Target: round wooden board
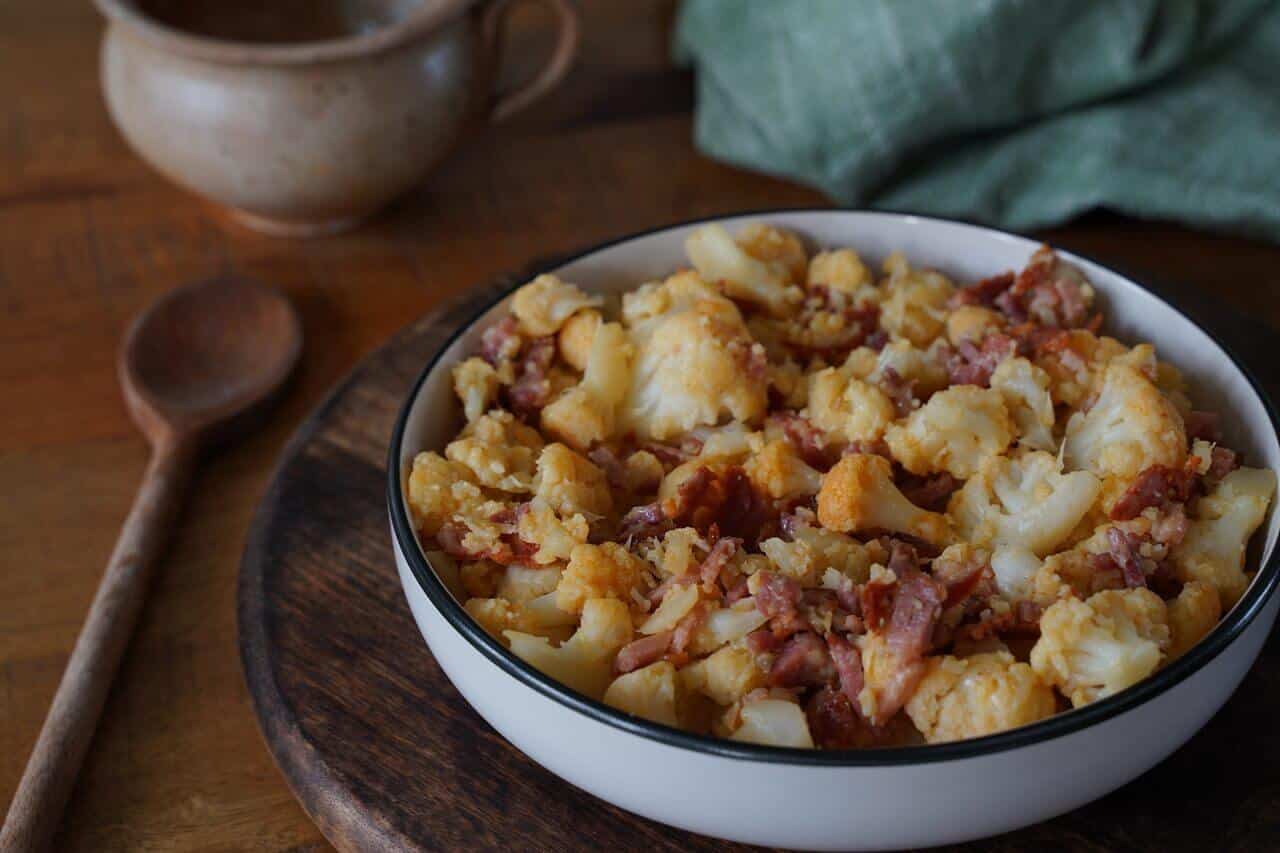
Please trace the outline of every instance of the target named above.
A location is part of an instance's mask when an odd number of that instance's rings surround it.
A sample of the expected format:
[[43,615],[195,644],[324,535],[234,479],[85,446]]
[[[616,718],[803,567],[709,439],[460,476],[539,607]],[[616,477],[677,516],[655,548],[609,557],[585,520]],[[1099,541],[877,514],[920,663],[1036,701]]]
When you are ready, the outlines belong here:
[[[332,843],[342,851],[439,850],[732,850],[744,848],[685,833],[627,814],[561,781],[504,742],[457,694],[427,650],[405,603],[392,556],[385,504],[385,457],[391,426],[411,382],[449,334],[511,282],[485,287],[405,330],[360,365],[305,422],[285,450],[248,537],[238,592],[240,643],[246,678],[266,742],[296,796]],[[1162,765],[1109,797],[1053,821],[974,846],[974,850],[1109,849],[1280,849],[1280,728],[1273,723],[1280,692],[1280,650],[1273,639],[1233,700],[1197,737]],[[1180,289],[1168,294],[1232,343],[1273,390],[1280,386],[1280,367],[1269,353],[1270,334],[1245,319],[1227,316],[1200,295]]]

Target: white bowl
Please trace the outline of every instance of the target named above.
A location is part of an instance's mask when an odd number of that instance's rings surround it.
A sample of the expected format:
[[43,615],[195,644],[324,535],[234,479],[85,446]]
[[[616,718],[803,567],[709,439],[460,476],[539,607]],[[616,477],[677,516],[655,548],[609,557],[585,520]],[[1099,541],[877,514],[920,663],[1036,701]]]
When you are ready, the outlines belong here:
[[[399,573],[413,616],[438,662],[469,703],[512,744],[559,777],[622,808],[687,830],[762,845],[831,850],[908,847],[957,842],[1012,830],[1076,808],[1132,780],[1181,746],[1226,702],[1256,657],[1276,617],[1278,565],[1272,558],[1280,514],[1272,513],[1251,553],[1259,570],[1248,591],[1214,631],[1185,656],[1146,680],[1110,698],[1010,732],[949,744],[866,751],[809,751],[762,747],[693,735],[632,718],[573,692],[523,663],[473,623],[429,567],[409,520],[404,496],[413,455],[424,449],[441,449],[461,424],[451,389],[450,367],[477,349],[480,333],[508,310],[505,298],[462,328],[425,370],[406,402],[392,437],[389,460],[389,505]],[[1198,406],[1223,411],[1227,445],[1242,451],[1251,465],[1280,469],[1276,414],[1251,376],[1223,346],[1181,312],[1137,284],[1086,259],[1062,252],[1081,267],[1104,298],[1109,332],[1126,341],[1150,341],[1187,375]],[[719,220],[730,227],[758,219],[797,231],[817,246],[849,246],[876,262],[895,249],[964,283],[1022,265],[1038,245],[1032,240],[977,226],[908,215],[836,211],[761,212]],[[682,243],[697,221],[628,237],[588,251],[550,271],[589,290],[620,291],[687,265]]]

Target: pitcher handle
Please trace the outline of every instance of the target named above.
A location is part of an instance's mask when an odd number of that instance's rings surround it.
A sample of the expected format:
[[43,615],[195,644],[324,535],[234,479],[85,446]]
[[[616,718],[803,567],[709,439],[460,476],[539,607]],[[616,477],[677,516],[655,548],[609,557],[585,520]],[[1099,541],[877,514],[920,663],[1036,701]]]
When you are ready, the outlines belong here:
[[[556,42],[546,63],[532,79],[506,92],[494,94],[487,109],[487,120],[494,123],[504,121],[532,104],[553,89],[568,73],[576,57],[580,39],[580,24],[577,11],[569,0],[526,0],[540,3],[550,8],[557,20],[557,33]],[[519,0],[494,0],[483,12],[482,25],[485,52],[494,70],[500,68],[504,41],[503,37],[508,13]]]

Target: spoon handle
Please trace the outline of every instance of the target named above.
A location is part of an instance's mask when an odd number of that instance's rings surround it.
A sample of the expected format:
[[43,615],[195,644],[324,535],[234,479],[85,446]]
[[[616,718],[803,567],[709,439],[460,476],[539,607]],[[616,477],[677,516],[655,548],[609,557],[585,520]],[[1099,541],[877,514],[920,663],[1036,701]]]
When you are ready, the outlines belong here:
[[194,466],[194,447],[179,442],[156,446],[127,520],[122,529],[21,780],[0,835],[0,853],[25,853],[50,849],[65,804],[93,734],[112,681],[142,607],[152,566],[165,541]]

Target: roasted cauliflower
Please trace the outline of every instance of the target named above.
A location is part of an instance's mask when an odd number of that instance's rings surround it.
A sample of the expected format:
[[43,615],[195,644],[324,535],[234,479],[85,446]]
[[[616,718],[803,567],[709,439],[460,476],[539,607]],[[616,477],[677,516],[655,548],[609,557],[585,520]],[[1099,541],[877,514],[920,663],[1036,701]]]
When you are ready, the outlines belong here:
[[1014,439],[1014,427],[1002,396],[998,391],[961,384],[935,394],[924,406],[911,413],[904,421],[895,423],[885,432],[885,439],[893,456],[908,470],[917,474],[945,471],[963,480],[976,474],[985,460],[1004,451]]
[[930,659],[928,668],[905,707],[908,716],[930,744],[987,735],[1035,722],[1056,713],[1057,703],[1053,689],[1042,681],[1028,664],[1018,662],[1007,651],[961,657],[943,656]]

